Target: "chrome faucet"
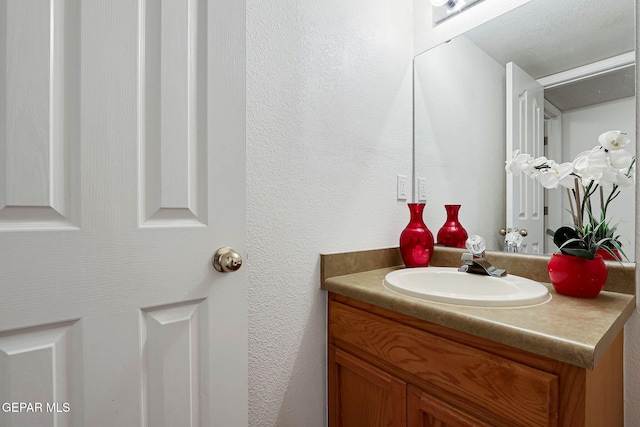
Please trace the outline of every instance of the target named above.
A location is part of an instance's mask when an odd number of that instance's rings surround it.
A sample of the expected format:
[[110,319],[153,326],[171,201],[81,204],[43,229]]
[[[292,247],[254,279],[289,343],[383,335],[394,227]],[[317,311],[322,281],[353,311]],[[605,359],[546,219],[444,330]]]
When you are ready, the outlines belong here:
[[474,234],[468,238],[466,242],[466,247],[471,252],[462,254],[461,259],[465,263],[457,270],[461,272],[466,272],[474,274],[487,275],[495,277],[503,277],[507,274],[506,270],[497,268],[491,264],[489,262],[485,257],[485,242],[483,238]]
[[507,229],[502,229],[499,231],[499,235],[504,236],[504,252],[515,253],[520,253],[522,250],[522,246],[523,240],[528,234],[527,229],[509,228]]

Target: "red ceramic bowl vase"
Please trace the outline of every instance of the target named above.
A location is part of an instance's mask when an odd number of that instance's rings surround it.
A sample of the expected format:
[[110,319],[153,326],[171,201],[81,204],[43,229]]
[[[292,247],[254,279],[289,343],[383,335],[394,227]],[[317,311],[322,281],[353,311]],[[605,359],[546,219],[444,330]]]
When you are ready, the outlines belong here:
[[600,255],[595,255],[594,259],[590,260],[576,256],[561,254],[553,254],[548,263],[548,272],[550,280],[555,290],[560,294],[577,297],[588,298],[594,298],[598,296],[606,281],[608,272],[605,263]]
[[616,249],[612,249],[613,253],[618,257],[616,258],[610,254],[610,253],[603,249],[598,249],[596,252],[597,255],[601,255],[604,261],[605,260],[614,261],[618,261],[622,259],[621,256],[620,251]]

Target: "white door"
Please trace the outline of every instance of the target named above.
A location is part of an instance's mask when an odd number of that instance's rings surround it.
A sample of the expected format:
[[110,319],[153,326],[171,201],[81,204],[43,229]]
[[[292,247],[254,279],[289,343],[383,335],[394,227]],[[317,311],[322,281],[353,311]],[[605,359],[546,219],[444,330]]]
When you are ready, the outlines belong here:
[[[507,116],[506,121],[507,158],[511,159],[515,150],[537,157],[544,155],[544,109],[543,86],[530,76],[514,63],[510,62],[506,67]],[[531,254],[542,254],[544,250],[544,195],[542,186],[535,181],[521,174],[507,174],[506,197],[506,210],[507,228],[517,228],[526,230],[528,234],[524,239],[522,251]]]
[[234,273],[218,273],[210,263],[214,250],[227,245],[245,254],[245,1],[239,0],[0,0],[0,406],[0,427],[235,426],[247,425],[247,318],[246,267]]

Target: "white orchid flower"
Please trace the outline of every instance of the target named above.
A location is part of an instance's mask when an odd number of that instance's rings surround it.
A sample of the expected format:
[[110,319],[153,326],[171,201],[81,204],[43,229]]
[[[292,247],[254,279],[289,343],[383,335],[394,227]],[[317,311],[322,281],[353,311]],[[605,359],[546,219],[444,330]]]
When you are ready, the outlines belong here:
[[536,167],[540,167],[545,165],[550,161],[545,157],[543,156],[535,158],[532,162],[532,166]]
[[571,176],[574,169],[573,164],[569,162],[558,164],[555,162],[550,162],[552,163],[547,165],[550,167],[541,170],[537,177],[538,180],[542,186],[548,189],[557,188],[561,182],[569,182],[573,183],[573,179],[566,179]]
[[629,137],[624,133],[620,131],[609,131],[600,135],[598,139],[601,146],[608,150],[614,151],[621,149],[630,143]]
[[542,171],[543,168],[547,166],[548,159],[545,157],[531,158],[533,157],[529,156],[529,162],[523,166],[522,171],[523,173],[533,179],[538,179],[538,177]]
[[610,151],[607,153],[609,158],[609,162],[612,168],[621,170],[623,169],[626,171],[630,166],[633,159],[632,155],[627,151],[622,149],[614,151]]
[[616,177],[616,182],[615,182],[618,186],[623,188],[632,186],[634,182],[633,176],[627,176],[625,172],[627,171],[625,170],[619,172]]
[[506,161],[505,170],[511,173],[516,174],[520,172],[525,172],[530,169],[530,163],[533,159],[533,157],[527,154],[523,153],[519,153],[519,150],[515,150],[513,154],[513,158]]
[[603,186],[608,188],[613,186],[618,180],[619,171],[612,168],[605,168],[600,171],[600,177],[595,183]]
[[575,177],[573,173],[568,175],[561,179],[560,179],[559,183],[562,187],[570,189],[574,189],[575,187],[575,182],[577,178]]
[[[604,207],[602,213],[606,218],[606,207],[619,193],[619,188],[633,186],[635,181],[636,158],[623,148],[630,143],[630,139],[622,131],[608,131],[599,136],[600,144],[592,149],[579,153],[572,162],[559,163],[543,156],[535,158],[518,150],[514,151],[512,159],[506,161],[505,169],[509,173],[516,173],[520,172],[536,180],[546,189],[552,189],[561,186],[575,191],[568,193],[570,198],[575,201],[575,206],[591,207],[591,197],[600,197],[600,204]],[[577,217],[574,213],[574,220],[578,226],[582,227],[583,217]],[[609,194],[606,200],[602,190],[606,188]]]
[[605,150],[600,149],[600,147],[596,147],[588,154],[586,158],[587,164],[587,169],[603,169],[609,167],[608,154]]
[[573,162],[573,163],[575,170],[580,171],[586,169],[586,168],[588,164],[588,156],[591,152],[593,150],[589,150],[581,152],[577,155]]
[[601,183],[605,185],[611,184],[615,179],[617,171],[611,168],[608,153],[597,145],[594,149],[580,153],[573,162],[576,174],[581,177],[583,186],[587,186],[592,182],[597,184]]

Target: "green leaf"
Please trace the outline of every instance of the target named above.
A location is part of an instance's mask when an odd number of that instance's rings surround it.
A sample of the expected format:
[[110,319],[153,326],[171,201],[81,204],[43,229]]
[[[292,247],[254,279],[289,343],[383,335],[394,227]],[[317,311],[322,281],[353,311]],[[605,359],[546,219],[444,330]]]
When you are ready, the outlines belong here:
[[580,237],[579,233],[573,228],[568,226],[564,226],[557,229],[553,236],[554,244],[560,248],[572,239],[579,239]]
[[566,247],[561,249],[562,252],[568,255],[571,255],[583,258],[590,260],[594,260],[594,254],[590,251],[586,249],[576,248],[568,248]]

